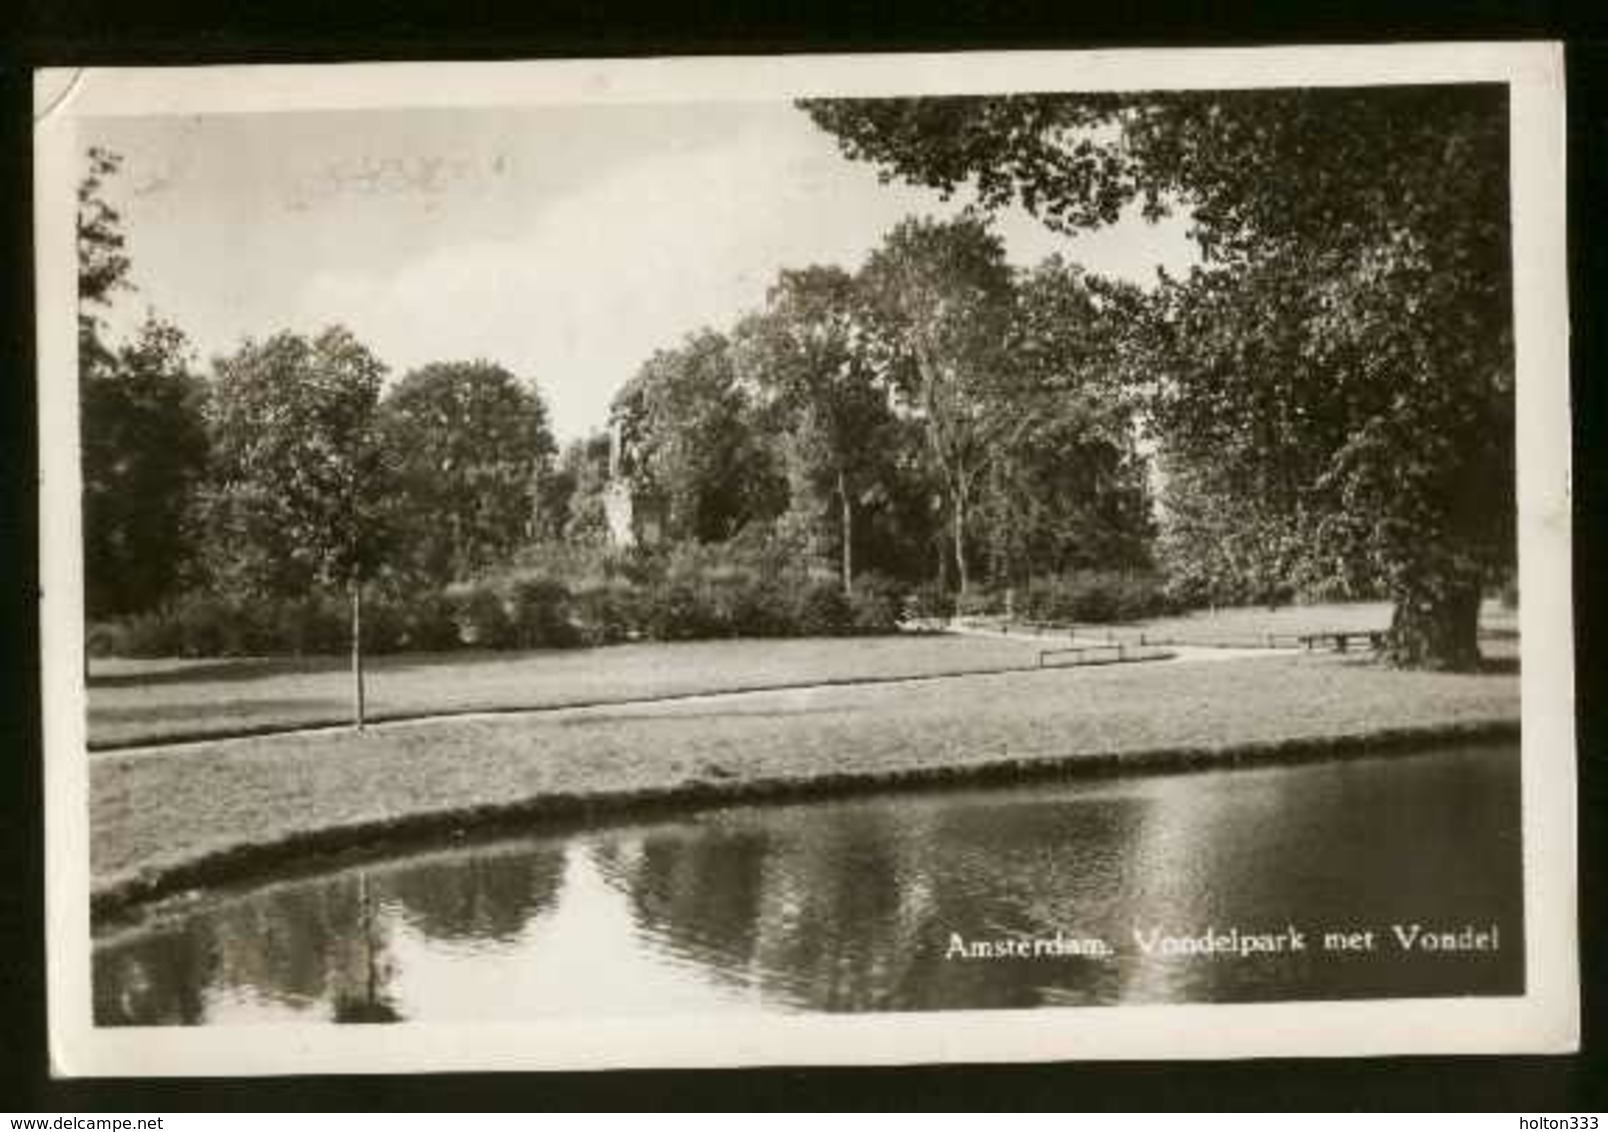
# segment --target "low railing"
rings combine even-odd
[[[1118,641],[1110,643],[1089,644],[1042,650],[1038,652],[1037,664],[1038,668],[1123,663],[1170,659],[1176,654],[1157,646]]]

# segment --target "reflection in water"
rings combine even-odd
[[[683,818],[460,848],[232,894],[221,892],[96,941],[95,1012],[100,1024],[187,1024],[301,1018],[343,1021],[516,1019],[555,1015],[771,1010],[881,1011],[1095,1004],[1522,993],[1523,980],[1517,748],[1491,746],[1388,759],[726,809]],[[1246,933],[1301,932],[1306,949],[1270,955],[1159,956],[1138,946],[1137,934],[1188,937],[1234,929]],[[1454,929],[1497,925],[1504,946],[1488,952],[1403,952],[1390,929],[1395,924]],[[1057,937],[1105,940],[1112,954],[962,959],[954,941],[1045,940]],[[1374,950],[1324,951],[1323,932],[1372,931]]]

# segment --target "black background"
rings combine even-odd
[[[1608,1109],[1608,1060],[1602,1052],[1608,952],[1602,928],[1608,727],[1600,690],[1607,675],[1600,580],[1606,576],[1608,329],[1603,320],[1608,289],[1608,99],[1608,13],[1584,4],[1471,2],[1246,4],[1028,3],[940,0],[914,4],[843,0],[778,3],[696,2],[504,4],[483,0],[437,2],[27,0],[0,16],[0,292],[0,474],[6,488],[0,513],[0,637],[6,650],[0,692],[0,1110],[47,1112],[324,1109],[774,1108],[1489,1109],[1528,1111]],[[210,1080],[52,1081],[46,1065],[41,750],[39,713],[37,519],[31,224],[31,66],[606,56],[1326,43],[1539,38],[1567,40],[1577,663],[1581,781],[1581,899],[1585,1053],[1567,1058],[1453,1058],[836,1069]]]

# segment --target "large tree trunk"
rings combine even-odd
[[[842,581],[845,595],[851,597],[853,586],[853,563],[852,548],[853,526],[853,509],[844,474],[841,468],[837,474],[837,489],[840,501],[842,537],[841,564]]]
[[[1386,652],[1391,662],[1400,666],[1449,671],[1468,671],[1478,667],[1480,660],[1478,641],[1478,620],[1481,594],[1477,586],[1434,588],[1427,586],[1397,597]]]

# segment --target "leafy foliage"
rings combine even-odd
[[[924,429],[929,457],[942,483],[951,534],[954,565],[962,593],[970,586],[969,533],[973,500],[987,457],[984,411],[987,384],[1002,367],[1011,300],[1011,277],[1001,241],[978,216],[964,215],[953,220],[909,219],[897,225],[866,263],[861,275],[892,382]]]
[[[335,326],[310,339],[285,331],[262,342],[246,342],[234,355],[219,360],[208,413],[212,444],[212,477],[205,514],[214,577],[226,592],[295,596],[321,585],[341,585],[372,576],[383,561],[392,527],[393,476],[380,443],[377,412],[384,367],[349,331]]]
[[[627,451],[625,469],[639,495],[664,501],[667,533],[672,540],[725,541],[753,520],[773,517],[783,508],[783,484],[769,452],[754,443],[750,400],[738,381],[727,336],[708,329],[688,337],[679,348],[657,351],[614,400],[614,416],[621,425]]]
[[[862,296],[854,278],[839,267],[784,270],[769,292],[765,309],[744,320],[736,330],[734,350],[739,371],[758,390],[767,411],[766,427],[780,438],[789,484],[791,510],[802,517],[817,560],[834,542],[844,592],[853,591],[856,513],[863,505],[877,503],[893,422],[887,387],[880,381]]]
[[[114,292],[132,287],[128,278],[131,267],[119,213],[104,197],[106,182],[121,168],[121,156],[99,147],[91,147],[86,154],[88,170],[78,184],[76,230],[79,308],[78,312],[80,371],[86,377],[113,360],[113,352],[105,342],[99,311],[109,306]]]
[[[803,108],[856,158],[874,161],[891,174],[953,191],[969,183],[988,207],[1016,200],[1061,231],[1112,223],[1134,201],[1153,217],[1178,206],[1187,209],[1206,263],[1184,280],[1165,280],[1129,356],[1135,373],[1145,374],[1157,430],[1175,465],[1210,469],[1183,481],[1195,495],[1181,508],[1272,548],[1255,566],[1291,571],[1315,585],[1378,586],[1396,600],[1395,653],[1405,663],[1463,668],[1475,660],[1474,625],[1479,587],[1501,574],[1513,556],[1512,356],[1505,91],[1498,86],[1463,86],[805,102]]]
[[[499,366],[478,361],[463,363],[435,363],[409,373],[389,391],[380,410],[384,446],[393,456],[405,525],[402,542],[411,569],[434,586],[472,577],[506,560],[530,537],[556,448],[539,394]]]
[[[205,385],[193,375],[186,340],[176,328],[151,318],[133,342],[108,355],[103,364],[90,367],[81,381],[81,408],[86,610],[93,617],[151,609],[175,594],[193,573],[195,549],[194,504],[207,460],[207,440],[203,420]]]

